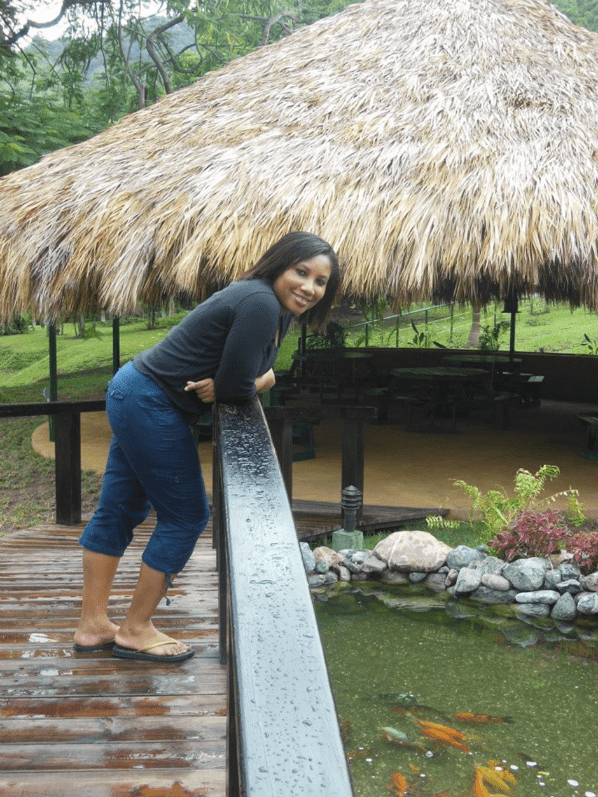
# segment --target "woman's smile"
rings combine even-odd
[[[298,262],[283,272],[273,283],[273,289],[284,310],[295,315],[300,315],[313,307],[324,296],[327,283],[331,273],[331,264],[327,255],[318,255],[307,260]]]

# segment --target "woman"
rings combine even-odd
[[[108,386],[107,413],[113,433],[99,506],[81,536],[84,578],[81,616],[74,638],[74,651],[85,654],[108,649],[117,657],[156,661],[177,662],[191,657],[195,651],[154,628],[152,617],[173,576],[184,567],[207,523],[209,513],[197,450],[190,427],[212,401],[239,403],[273,387],[275,380],[272,368],[282,339],[295,316],[315,330],[323,329],[341,278],[337,256],[327,243],[313,234],[293,231],[274,244],[240,280],[219,291],[188,314],[164,339],[120,369]],[[117,565],[133,536],[133,529],[146,518],[151,506],[157,511],[157,525],[143,553],[139,578],[126,616],[120,628],[109,620],[108,602]]]

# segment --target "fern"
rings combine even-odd
[[[441,516],[427,516],[426,519],[426,523],[429,528],[438,529],[455,529],[459,528],[461,524],[460,521],[447,519]]]
[[[560,472],[558,466],[544,465],[534,474],[524,469],[518,469],[515,478],[514,496],[509,497],[505,491],[490,490],[484,495],[476,486],[468,484],[462,480],[455,480],[454,484],[465,492],[472,501],[472,508],[469,521],[474,521],[473,515],[477,515],[484,525],[484,542],[488,542],[496,535],[510,528],[522,512],[539,512],[545,505],[555,502],[557,498],[563,497],[567,499],[566,519],[574,525],[579,526],[584,522],[585,518],[578,491],[573,489],[558,492],[543,499],[539,497],[545,487],[547,480],[556,478]]]

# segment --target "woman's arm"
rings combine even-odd
[[[256,378],[265,375],[263,369],[272,365],[265,360],[265,355],[272,343],[280,317],[280,306],[273,292],[264,285],[259,291],[248,296],[234,307],[234,311],[214,379],[217,400],[225,402],[235,403],[247,401],[256,393]]]
[[[211,403],[216,400],[214,380],[209,378],[196,382],[188,381],[184,391],[194,391],[203,403]],[[262,393],[268,391],[275,385],[276,381],[275,375],[272,368],[264,374],[256,378],[255,383],[257,393]]]

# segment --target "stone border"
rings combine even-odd
[[[376,580],[387,585],[425,585],[434,592],[444,592],[456,598],[465,598],[485,604],[511,604],[515,614],[522,618],[549,618],[559,623],[573,623],[583,617],[598,623],[598,572],[583,576],[570,555],[564,552],[554,557],[520,559],[510,563],[489,554],[483,547],[476,549],[461,545],[453,549],[438,540],[427,531],[398,531],[381,541],[373,550],[344,549],[338,552],[323,546],[312,551],[307,543],[300,543],[309,585],[313,589],[331,586],[340,582],[352,583],[367,580]]]

